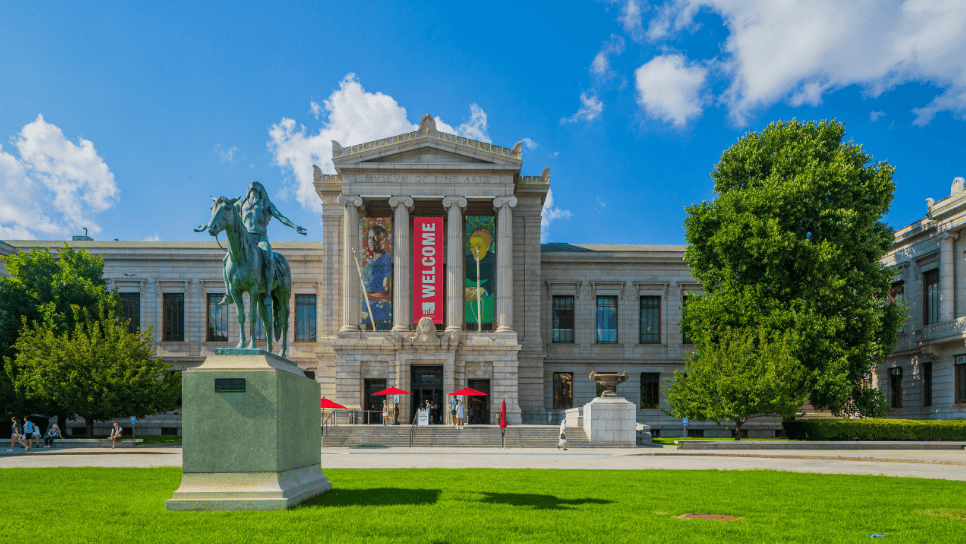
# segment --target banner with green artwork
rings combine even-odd
[[[464,250],[465,256],[465,320],[466,324],[493,323],[496,294],[496,270],[495,261],[496,225],[494,216],[467,216],[465,222]]]

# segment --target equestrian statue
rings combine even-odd
[[[196,228],[195,232],[207,231],[213,237],[225,231],[228,243],[227,254],[224,259],[224,277],[226,294],[218,305],[235,304],[240,331],[240,338],[237,348],[255,349],[255,320],[260,318],[266,332],[267,351],[273,352],[273,338],[281,342],[280,356],[286,357],[289,304],[292,286],[290,265],[283,256],[273,251],[267,237],[267,226],[273,216],[302,235],[308,234],[304,228],[296,225],[278,211],[260,182],[254,181],[250,185],[244,199],[239,198],[213,197],[212,214],[209,222]],[[250,325],[250,336],[246,347],[244,297],[245,292],[249,293],[251,304],[249,319]]]

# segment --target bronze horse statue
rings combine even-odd
[[[287,334],[290,309],[289,302],[292,289],[291,271],[287,260],[279,253],[273,251],[273,264],[274,272],[271,286],[265,286],[265,251],[258,247],[256,241],[246,228],[239,209],[236,205],[238,198],[213,197],[212,214],[209,222],[195,231],[200,232],[207,228],[210,235],[216,237],[223,230],[226,234],[228,246],[224,269],[225,284],[234,301],[240,329],[240,339],[237,348],[255,349],[255,320],[260,317],[266,331],[267,351],[273,352],[273,337],[281,342],[280,356],[285,357],[287,350]],[[250,316],[250,336],[246,347],[244,292],[249,293],[251,303]],[[272,297],[271,314],[267,310],[263,295],[269,291]]]

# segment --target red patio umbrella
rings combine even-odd
[[[501,436],[501,446],[505,448],[505,428],[507,427],[506,410],[506,403],[504,399],[502,402],[501,414],[500,418]]]
[[[346,409],[346,407],[340,404],[334,402],[324,397],[322,397],[320,401],[320,406],[322,410],[322,416],[324,421],[324,408],[339,409]]]
[[[476,390],[471,388],[465,388],[458,391],[449,394],[450,396],[455,395],[478,396],[482,395],[484,396],[488,394]]]
[[[375,395],[411,395],[411,393],[400,389],[395,387],[391,387],[372,394]],[[396,424],[398,424],[398,413],[395,418]]]

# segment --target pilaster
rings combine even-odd
[[[446,283],[447,287],[446,298],[447,323],[446,332],[456,332],[462,330],[464,321],[463,313],[464,309],[463,268],[464,263],[463,254],[463,227],[462,212],[467,205],[467,199],[460,197],[445,197],[442,202],[444,209],[448,210],[447,225],[447,270]]]
[[[393,324],[392,331],[399,332],[406,332],[410,330],[411,312],[410,308],[411,296],[410,266],[409,213],[414,208],[414,202],[412,198],[407,196],[395,196],[389,199],[389,205],[394,209],[394,223],[393,227],[394,237],[393,266],[394,273],[393,286]]]

